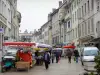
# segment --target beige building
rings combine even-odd
[[[4,29],[4,41],[18,41],[19,31],[20,24],[21,20],[21,15],[17,10],[17,0],[0,0],[0,20],[1,24],[0,22],[0,27]]]
[[[33,33],[29,33],[25,32],[23,33],[19,33],[19,41],[26,42],[32,42],[33,37]]]
[[[59,19],[59,12],[58,14],[59,10],[57,9],[53,9],[53,11],[51,15],[52,17],[52,24],[51,22],[52,28],[52,44],[54,45],[60,42],[60,32]]]
[[[79,47],[81,45],[88,44],[92,42],[93,43],[97,46],[99,46],[100,30],[100,19],[99,21],[100,13],[100,0],[63,0],[63,2],[61,1],[59,1],[59,5],[58,9],[53,9],[52,13],[49,14],[49,19],[47,23],[49,23],[49,28],[47,27],[48,28],[47,30],[44,26],[44,32],[43,30],[41,34],[42,34],[42,38],[43,43],[46,43],[43,40],[47,38],[46,37],[44,38],[43,36],[45,33],[45,31],[49,31],[48,32],[48,43],[51,43],[53,45],[64,43],[74,43],[75,45],[75,46]]]
[[[2,49],[2,43],[5,41],[11,41],[9,42],[14,41],[18,41],[19,35],[19,30],[21,19],[21,15],[17,10],[17,0],[0,0],[0,29],[3,28],[3,34],[0,34],[0,49]],[[3,55],[1,53],[0,51],[0,55]]]
[[[99,38],[99,28],[98,30],[99,26],[99,20],[100,22],[99,18],[100,14],[99,12],[100,0],[81,0],[78,5],[79,9],[78,7],[78,12],[79,16],[78,14],[79,27],[78,25],[79,29],[78,33],[79,35],[79,40],[78,41],[82,44],[86,44],[90,42],[94,42],[96,46],[97,44],[96,45],[97,41],[93,40]]]
[[[60,35],[60,39],[61,43],[66,44],[73,42],[72,41],[72,26],[71,13],[71,4],[72,0],[63,0],[63,2],[59,8],[59,19],[60,23],[59,21],[60,27],[60,33],[61,31]]]

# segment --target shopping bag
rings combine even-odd
[[[76,58],[74,56],[74,61],[76,61]]]

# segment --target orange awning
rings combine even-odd
[[[63,48],[73,48],[74,50],[75,46],[68,45],[70,46],[63,46]]]

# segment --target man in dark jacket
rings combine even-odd
[[[38,60],[39,52],[37,50],[35,53],[36,63],[36,65],[39,65],[39,58]]]
[[[72,51],[69,49],[67,50],[68,62],[71,63],[71,61]]]
[[[44,55],[44,56],[45,68],[48,69],[49,67],[50,60],[50,56],[47,51],[46,51]]]
[[[78,63],[78,60],[79,54],[78,50],[75,50],[74,53],[76,63]]]
[[[56,55],[56,63],[58,63],[60,54],[59,53],[57,50]]]

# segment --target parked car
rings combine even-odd
[[[84,67],[84,70],[88,72],[95,72],[96,71],[94,67],[95,65],[94,59],[97,54],[98,56],[99,49],[96,47],[83,47],[81,50],[81,62]]]

